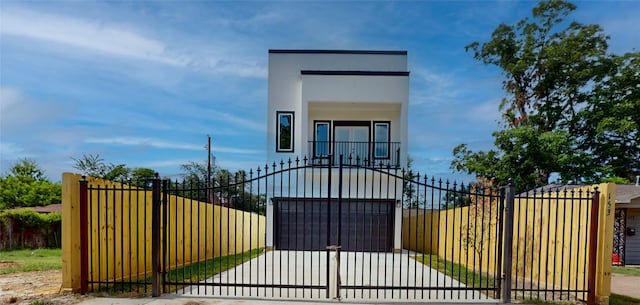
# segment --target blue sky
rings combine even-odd
[[[270,160],[266,160],[267,49],[347,49],[408,50],[410,71],[409,146],[414,169],[441,178],[469,178],[449,170],[453,147],[465,142],[473,149],[492,148],[491,132],[498,128],[498,105],[502,95],[500,70],[477,63],[463,47],[474,41],[486,41],[499,22],[511,24],[529,15],[535,1],[370,1],[329,2],[287,1],[274,2],[258,1],[227,2],[213,1],[130,1],[114,2],[4,1],[0,3],[0,172],[5,173],[20,158],[32,158],[42,166],[51,180],[59,181],[62,172],[73,171],[74,159],[86,154],[98,154],[108,162],[155,169],[163,176],[178,178],[180,163],[206,160],[206,135],[212,135],[214,152],[219,166],[235,170],[254,168]],[[640,46],[640,2],[633,1],[574,2],[579,6],[571,18],[583,23],[599,23],[610,36],[610,51],[619,54]]]

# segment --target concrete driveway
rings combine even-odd
[[[477,300],[492,303],[496,301],[477,291],[465,290],[465,285],[449,277],[414,260],[410,252],[394,253],[340,252],[340,273],[342,287],[340,297],[345,300],[379,300],[391,302],[401,302],[429,300],[455,301],[462,300]],[[336,281],[335,252],[330,253],[329,274],[327,275],[327,251],[279,251],[272,251],[227,271],[208,279],[202,283],[250,284],[255,286],[276,284],[283,288],[223,286],[193,286],[177,291],[179,295],[196,296],[219,296],[226,297],[233,296],[303,300],[327,301],[327,276],[333,288]],[[335,299],[337,295],[335,289],[329,289],[330,299]],[[345,286],[360,286],[354,289],[345,288]]]
[[[640,299],[640,287],[639,285],[640,281],[640,277],[636,276],[625,275],[612,273],[611,278],[611,289],[612,293],[629,296],[635,298]]]

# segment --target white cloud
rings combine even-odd
[[[206,147],[202,145],[197,145],[177,142],[173,142],[150,138],[136,137],[117,137],[99,138],[94,137],[85,139],[85,143],[94,144],[102,144],[128,146],[146,146],[155,148],[200,151],[204,150]],[[265,152],[261,150],[247,149],[232,148],[221,146],[212,145],[214,153],[219,152],[239,154],[261,154]]]
[[[23,94],[21,89],[4,86],[0,88],[0,131],[3,135],[7,135],[8,133],[15,134],[19,132],[29,132],[25,128],[30,130],[42,128],[47,123],[67,114],[64,106],[31,99]]]
[[[18,9],[3,9],[0,14],[2,21],[0,28],[0,34],[5,35],[27,38],[43,42],[50,42],[67,46],[74,52],[81,50],[137,60],[141,60],[173,66],[243,77],[265,78],[267,74],[266,69],[262,62],[249,57],[237,55],[237,47],[219,48],[215,41],[208,40],[204,43],[195,44],[192,49],[185,48],[180,42],[159,40],[140,33],[138,29],[125,26],[120,24],[44,13],[30,10]],[[224,41],[225,46],[234,42]]]
[[[18,89],[6,87],[0,87],[0,114],[5,113],[11,105],[17,104],[23,99]]]
[[[196,145],[181,143],[164,141],[155,139],[148,138],[128,137],[112,137],[108,138],[87,138],[84,143],[97,144],[122,145],[123,146],[147,146],[157,148],[168,148],[182,150],[203,150],[203,147],[200,145]]]
[[[243,77],[252,77],[267,78],[267,71],[266,67],[258,65],[257,63],[248,61],[243,61],[235,60],[237,61],[221,60],[214,60],[200,66],[202,67],[206,67],[213,71],[226,74],[232,74]]]
[[[24,149],[18,145],[17,144],[5,141],[0,141],[0,160],[14,160],[19,158],[23,158],[30,157],[29,155],[25,155],[24,153]]]
[[[230,123],[235,126],[252,129],[254,130],[263,132],[266,131],[266,127],[264,123],[260,123],[247,119],[227,113],[215,111],[211,111],[215,113],[212,118],[224,121]]]
[[[82,19],[58,16],[23,10],[12,10],[2,13],[3,22],[0,30],[1,34],[18,36],[64,44],[74,47],[115,55],[148,60],[173,65],[184,65],[184,61],[172,56],[168,56],[165,51],[166,47],[163,43],[143,36],[129,29],[112,25],[98,23]]]
[[[177,167],[183,164],[186,164],[192,160],[184,159],[172,159],[170,160],[164,160],[152,161],[141,164],[141,166],[151,168],[173,167]]]
[[[461,111],[463,112],[456,111],[460,116],[461,118],[466,120],[470,123],[479,125],[488,128],[493,127],[497,127],[499,121],[501,117],[499,109],[499,101],[494,100],[490,100],[485,102],[469,105],[466,111]]]
[[[421,68],[417,68],[412,71],[412,83],[420,85],[412,87],[412,94],[411,105],[427,105],[433,107],[438,107],[442,105],[451,104],[451,102],[456,100],[462,87],[456,87],[454,80],[451,76],[436,73],[427,69]]]
[[[243,130],[247,129],[264,133],[266,130],[266,122],[262,121],[262,117],[258,120],[246,118],[253,115],[257,112],[246,113],[244,117],[237,115],[231,114],[227,112],[219,111],[213,108],[221,108],[226,105],[206,105],[184,104],[183,106],[173,110],[174,114],[178,113],[191,120],[200,119],[206,120],[206,122],[215,121],[224,123],[225,128],[232,128],[236,130]],[[264,109],[258,109],[261,111]]]
[[[219,167],[231,170],[231,171],[244,170],[248,172],[249,170],[253,170],[255,177],[257,168],[260,167],[262,171],[265,165],[257,161],[241,161],[227,160],[228,159],[223,160],[217,159],[216,162]]]
[[[218,146],[212,145],[213,153],[221,152],[221,153],[242,154],[265,154],[265,150],[245,149],[233,148],[221,146]]]

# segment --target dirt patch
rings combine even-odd
[[[18,265],[20,264],[11,261],[0,261],[0,269],[11,268],[20,266]]]
[[[62,270],[50,270],[44,271],[25,272],[0,275],[0,304],[14,304],[27,305],[39,300],[43,304],[53,305],[74,304],[81,301],[86,297],[78,295],[66,293],[61,293],[62,277]],[[0,265],[2,267],[8,267],[4,265]]]

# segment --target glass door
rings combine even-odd
[[[359,159],[361,164],[365,159],[369,161],[370,156],[369,151],[369,126],[335,126],[334,143],[334,164],[339,164],[340,155],[343,155],[343,161],[345,164],[349,162],[348,158],[352,157],[352,163],[355,164],[357,159]]]

